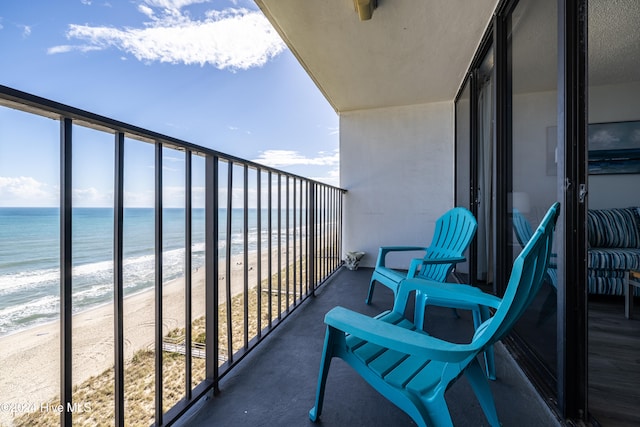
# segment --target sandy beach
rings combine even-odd
[[[0,338],[0,366],[4,367],[0,380],[0,426],[12,426],[13,411],[27,412],[49,401],[59,394],[60,350],[59,322],[38,326]],[[113,305],[109,304],[81,312],[73,316],[73,384],[78,384],[112,367],[114,363],[114,320]],[[129,359],[137,350],[154,347],[154,289],[149,290],[124,298],[124,332],[125,360]],[[165,283],[163,290],[163,329],[165,334],[171,330],[184,327],[184,277]],[[204,298],[205,269],[194,272],[192,279],[192,319],[203,316],[205,311]],[[231,258],[232,295],[242,292],[244,284],[243,255]],[[254,253],[249,255],[249,282],[251,287],[256,285],[257,257]],[[222,260],[219,279],[221,287],[220,302],[224,302],[225,264]],[[267,259],[265,254],[262,260],[262,278],[267,278]],[[277,260],[273,259],[273,273],[277,272]]]

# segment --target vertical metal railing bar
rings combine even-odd
[[[335,231],[334,229],[335,225],[334,218],[335,218],[334,211],[334,206],[333,193],[330,188],[327,187],[327,193],[328,199],[327,203],[328,219],[328,234],[327,238],[328,250],[328,271],[330,272],[333,270],[335,254],[335,243],[334,239],[335,235]]]
[[[192,152],[186,149],[185,154],[185,398],[190,401],[192,397],[192,297]]]
[[[301,291],[306,293],[307,289],[304,288],[303,273],[306,269],[305,258],[306,260],[305,243],[306,245],[305,223],[306,213],[309,209],[306,209],[305,201],[303,198],[303,192],[305,189],[304,181],[300,179],[300,183],[298,191],[299,193],[299,198],[300,208],[298,213],[300,233],[299,247],[300,257],[299,255],[300,260],[299,279],[299,286]]]
[[[344,232],[343,225],[344,227],[343,220],[344,208],[343,191],[337,190],[339,198],[340,209],[339,214],[340,215],[338,219],[340,225],[338,228],[338,239],[339,243],[338,245],[338,249],[340,256],[339,262],[342,263],[342,258],[344,254],[342,245],[343,239],[342,233]]]
[[[316,270],[315,287],[322,281],[323,267],[321,258],[322,254],[322,236],[321,232],[322,228],[321,224],[322,222],[321,202],[322,198],[322,185],[316,185],[314,190],[315,198],[315,223],[316,245],[315,253],[316,265]]]
[[[332,236],[331,240],[332,244],[332,269],[336,267],[337,249],[337,232],[336,234],[337,220],[336,210],[337,204],[336,195],[335,191],[329,190],[332,197],[332,204],[331,208],[332,216]]]
[[[327,275],[327,237],[326,233],[327,229],[327,188],[323,184],[322,189],[322,197],[319,201],[320,219],[320,261],[322,264],[322,273],[320,276],[320,282],[323,282]]]
[[[124,231],[123,222],[124,200],[124,133],[118,131],[115,135],[114,201],[114,247],[113,251],[114,289],[114,370],[115,377],[114,392],[114,408],[115,426],[124,427],[124,330],[123,307],[124,303],[123,260],[124,256],[123,245]]]
[[[248,350],[249,336],[249,277],[248,275],[249,259],[248,255],[249,251],[249,220],[248,215],[249,211],[248,204],[249,200],[248,195],[248,165],[244,163],[244,192],[243,196],[244,200],[243,224],[244,244],[243,248],[244,256],[243,268],[244,288],[244,348]]]
[[[297,247],[297,233],[298,233],[296,220],[297,216],[297,192],[296,194],[297,186],[297,179],[293,177],[292,192],[293,199],[292,202],[292,206],[293,228],[292,227],[293,238],[292,246],[293,252],[293,271],[292,269],[293,282],[292,286],[294,290],[294,294],[295,296],[298,289],[297,272],[298,268]],[[299,297],[301,301],[302,298],[302,293],[300,290]]]
[[[219,295],[218,289],[219,263],[219,248],[218,244],[219,228],[219,157],[210,155],[205,157],[205,290],[206,305],[205,310],[205,339],[206,351],[205,355],[206,375],[207,380],[212,381],[215,395],[219,393],[219,367],[218,362],[219,350],[218,317]]]
[[[60,424],[64,427],[72,426],[72,412],[66,409],[72,404],[72,168],[72,133],[73,121],[68,118],[63,118],[60,123],[60,268],[60,373],[60,399],[64,409],[60,413]]]
[[[282,196],[281,191],[282,187],[281,182],[282,175],[278,173],[277,178],[277,273],[278,277],[277,282],[278,289],[277,290],[278,315],[278,319],[281,320],[282,316],[282,250],[281,246],[282,238],[282,227],[281,200]]]
[[[333,271],[335,264],[335,255],[336,257],[335,248],[335,201],[334,194],[332,190],[328,187],[328,192],[330,203],[329,211],[330,213],[330,223],[329,230],[330,232],[328,240],[330,249],[330,259],[329,263],[330,267],[330,271]]]
[[[310,246],[311,242],[310,229],[310,214],[311,208],[310,187],[310,183],[306,183],[305,189],[306,195],[306,209],[304,217],[305,223],[305,263],[307,272],[305,280],[306,292],[309,293],[311,289],[311,277],[312,270],[311,266],[309,262],[310,258]]]
[[[334,228],[333,226],[334,232],[334,268],[338,268],[337,267],[339,260],[338,243],[337,238],[338,240],[338,233],[337,229],[338,225],[337,208],[338,199],[337,192],[332,191],[334,196]]]
[[[316,197],[315,202],[315,223],[316,247],[315,251],[316,267],[316,276],[314,281],[316,285],[322,281],[322,212],[320,211],[322,196],[322,187],[319,185],[317,185],[314,191]]]
[[[339,240],[338,231],[339,223],[338,214],[338,210],[339,196],[337,192],[332,190],[333,195],[334,199],[334,228],[333,226],[334,232],[334,239],[333,237],[334,245],[334,269],[337,268],[340,262],[340,255],[338,247],[338,238]]]
[[[308,191],[308,203],[307,230],[308,239],[307,260],[309,270],[307,280],[311,293],[315,293],[315,285],[316,281],[315,272],[315,207],[314,183],[307,183]]]
[[[333,268],[333,262],[335,254],[334,251],[334,225],[333,198],[333,194],[331,190],[327,186],[327,198],[328,196],[327,205],[327,214],[328,218],[327,231],[328,259],[328,272],[330,273]]]
[[[302,180],[301,181],[299,190],[300,194],[300,210],[299,214],[300,224],[300,272],[299,270],[300,278],[300,287],[302,293],[303,281],[303,267],[305,270],[308,277],[308,264],[306,263],[307,257],[306,246],[308,239],[306,236],[307,230],[306,221],[308,208],[305,204],[307,200],[303,201],[303,192],[306,188]],[[305,285],[305,292],[308,292],[308,286]]]
[[[323,219],[322,212],[322,203],[323,187],[317,184],[315,193],[316,199],[315,207],[316,245],[316,264],[317,262],[316,271],[316,280],[315,278],[316,285],[321,283],[323,275],[322,248],[322,223]]]
[[[337,215],[338,215],[337,222],[338,226],[337,227],[337,242],[338,260],[337,258],[338,265],[342,265],[343,254],[342,247],[342,194],[340,191],[336,191],[337,202],[338,206]]]
[[[322,266],[321,282],[327,277],[327,258],[327,218],[327,187],[322,185],[322,200],[320,201],[321,217],[322,218],[320,224],[321,229],[320,233],[322,257]]]
[[[285,279],[286,311],[289,312],[291,303],[290,300],[290,263],[289,265],[290,257],[290,249],[289,245],[290,231],[289,210],[290,206],[289,193],[290,189],[289,184],[289,176],[285,176],[285,181],[285,248]],[[295,295],[294,300],[295,302]]]
[[[332,238],[333,226],[332,203],[331,192],[329,188],[325,187],[326,200],[325,201],[326,220],[325,231],[326,237],[325,235],[326,267],[326,272],[325,277],[327,277],[331,271],[333,254],[332,247]]]
[[[336,260],[337,264],[336,263],[336,268],[340,266],[342,262],[341,232],[342,215],[341,202],[341,193],[334,190],[336,197],[336,250],[337,256]]]
[[[317,233],[317,251],[316,253],[318,265],[317,271],[318,273],[317,280],[316,278],[317,283],[321,283],[323,279],[324,275],[324,262],[323,258],[324,254],[323,245],[323,231],[324,213],[322,209],[323,205],[324,187],[319,184],[316,193],[316,207],[317,211],[316,215]]]
[[[232,228],[232,211],[233,205],[232,201],[233,193],[233,173],[234,163],[228,160],[227,181],[226,235],[226,256],[225,261],[226,269],[225,274],[226,310],[227,332],[227,359],[229,363],[233,363],[233,338],[231,284],[231,258]]]
[[[163,355],[162,349],[163,333],[162,329],[163,323],[163,308],[162,304],[163,298],[162,284],[163,276],[163,258],[162,254],[163,244],[163,200],[162,196],[163,188],[163,165],[162,161],[163,147],[158,141],[155,145],[155,424],[159,426],[163,424],[163,407],[162,403],[163,399]]]
[[[272,187],[273,183],[272,172],[268,171],[268,191],[267,195],[268,209],[268,237],[267,241],[268,249],[268,299],[268,321],[269,327],[271,327],[273,317],[272,306],[273,276],[272,265],[273,261],[272,257],[273,253],[272,242],[273,225],[272,216],[273,207],[272,194]]]
[[[328,277],[330,264],[330,260],[329,255],[330,255],[329,246],[330,220],[329,204],[328,189],[326,186],[323,186],[323,199],[321,207],[323,214],[323,218],[322,225],[323,229],[322,234],[323,244],[322,248],[323,254],[323,275],[321,280],[324,281]]]
[[[257,304],[257,336],[262,337],[262,258],[262,189],[261,185],[262,177],[262,172],[259,168],[255,171],[257,176],[256,183],[256,192],[257,196],[256,207],[257,211],[256,215],[257,231],[257,244],[256,248],[257,264],[256,268]]]

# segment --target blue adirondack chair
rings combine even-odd
[[[516,238],[521,246],[524,247],[533,234],[532,228],[529,222],[526,218],[517,208],[513,208],[512,219],[514,229]],[[546,273],[546,278],[549,284],[552,285],[557,290],[557,275],[556,254],[552,253],[549,267]]]
[[[457,207],[448,211],[437,220],[430,247],[404,246],[388,246],[380,248],[375,268],[371,278],[366,303],[370,305],[376,281],[390,288],[396,297],[399,284],[403,279],[417,277],[440,282],[444,282],[457,263],[465,261],[464,253],[474,236],[477,228],[476,220],[470,211],[461,207]],[[385,263],[387,254],[391,252],[408,251],[421,251],[425,251],[425,257],[411,260],[408,272],[399,271],[386,267]],[[425,312],[416,307],[416,313]]]
[[[552,252],[549,266],[545,276],[547,282],[552,286],[554,293],[549,293],[542,304],[536,324],[538,326],[540,326],[553,316],[556,311],[558,274],[557,271],[557,255]],[[529,222],[523,214],[515,207],[512,214],[512,220],[516,238],[523,248],[533,233],[532,228]]]
[[[559,204],[555,203],[549,210],[531,239],[514,262],[507,288],[502,299],[484,293],[473,287],[465,287],[454,296],[470,303],[495,308],[495,313],[481,324],[468,344],[451,343],[428,335],[402,316],[410,293],[419,290],[424,283],[422,279],[404,279],[400,285],[393,309],[373,318],[337,306],[324,317],[327,327],[317,386],[315,406],[309,411],[310,419],[315,422],[321,415],[326,383],[331,361],[335,357],[341,358],[379,392],[405,412],[420,426],[452,426],[452,421],[444,395],[449,386],[463,374],[467,377],[491,426],[500,426],[488,381],[481,368],[477,357],[484,349],[501,339],[508,333],[533,300],[541,285],[549,262],[554,228],[559,212]],[[445,290],[453,287],[434,282],[433,285]]]

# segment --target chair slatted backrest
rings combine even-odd
[[[524,247],[533,235],[533,231],[529,222],[517,208],[513,208],[512,217],[513,226],[515,231],[516,238],[521,247]]]
[[[478,327],[474,336],[474,341],[485,341],[483,345],[488,346],[503,338],[511,329],[533,300],[541,286],[548,266],[552,248],[553,234],[559,213],[560,204],[555,202],[548,211],[539,226],[514,263],[509,282],[501,303],[494,315]]]
[[[473,237],[477,228],[477,223],[472,213],[465,208],[457,207],[448,211],[437,220],[432,240],[426,254],[425,259],[436,259],[463,256]],[[440,282],[444,282],[455,264],[429,264],[422,267],[417,277]]]

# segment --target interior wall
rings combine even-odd
[[[556,185],[556,176],[553,170],[555,165],[550,163],[554,160],[553,148],[556,144],[555,109],[558,94],[554,91],[514,95],[514,105],[521,109],[531,110],[531,114],[519,115],[527,121],[520,123],[514,122],[514,127],[519,129],[519,138],[525,138],[525,143],[520,145],[517,154],[528,161],[513,160],[527,170],[514,176],[514,187],[527,194],[532,211],[527,216],[534,222],[541,217],[550,204],[548,188]],[[589,100],[589,123],[596,123],[640,120],[640,82],[623,84],[590,87]],[[589,208],[596,209],[619,207],[640,206],[640,194],[637,190],[640,186],[640,174],[619,174],[615,175],[589,175]],[[541,150],[539,140],[545,140],[546,151]]]
[[[635,121],[640,120],[640,82],[623,84],[595,86],[589,86],[589,123],[599,123],[625,121]],[[589,175],[589,208],[598,209],[620,207],[640,206],[640,194],[637,190],[640,186],[640,174],[619,174],[615,175]]]
[[[436,219],[454,205],[454,111],[453,102],[437,103],[341,113],[340,118],[340,186],[348,191],[345,197],[343,253],[350,251],[362,251],[367,252],[360,265],[371,267],[375,265],[379,247],[386,245],[410,245],[427,246],[431,239]],[[399,256],[389,256],[387,265],[398,268],[407,267],[406,262],[416,253],[405,253]]]
[[[513,162],[519,169],[513,176],[513,189],[518,193],[514,197],[513,206],[521,211],[536,227],[552,203],[556,201],[557,173],[556,153],[557,141],[557,91],[546,91],[514,95],[513,100],[513,108],[520,113],[515,115],[513,121],[513,128],[519,141],[514,141],[513,153],[514,157]]]

